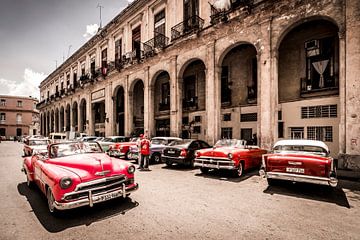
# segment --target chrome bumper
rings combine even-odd
[[[237,169],[237,168],[232,161],[217,160],[205,159],[195,159],[194,166],[196,166],[204,168],[219,169],[233,170]]]
[[[110,156],[118,157],[122,157],[126,155],[118,150],[109,150],[108,152]]]
[[[262,168],[259,172],[259,175],[266,178],[284,180],[296,182],[301,182],[317,184],[324,185],[328,185],[332,187],[336,187],[338,182],[337,178],[333,177],[328,178],[324,177],[320,177],[305,175],[301,175],[289,173],[271,172],[265,172]]]
[[[73,201],[65,202],[54,202],[54,207],[59,210],[64,210],[76,208],[84,206],[88,206],[93,207],[93,204],[106,201],[112,199],[120,197],[126,198],[126,195],[137,190],[138,190],[138,185],[136,182],[136,184],[130,187],[126,187],[123,183],[121,188],[119,188],[115,189],[108,192],[98,194],[94,194],[93,195],[91,191],[88,192],[88,196],[87,198]]]

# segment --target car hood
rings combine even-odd
[[[127,174],[126,168],[129,164],[120,160],[115,160],[105,154],[101,153],[93,153],[91,154],[81,154],[70,156],[57,158],[48,160],[47,163],[55,165],[58,167],[71,172],[79,177],[83,182],[103,177],[102,173],[106,173],[106,175],[121,174]]]
[[[227,158],[229,153],[231,153],[235,150],[239,150],[239,149],[232,147],[219,147],[215,148],[210,148],[199,150],[198,150],[201,156],[206,156],[225,157]]]

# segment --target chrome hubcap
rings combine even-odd
[[[52,212],[54,212],[54,199],[50,189],[48,189],[48,195],[47,193],[49,211]]]

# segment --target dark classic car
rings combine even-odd
[[[303,182],[327,185],[332,187],[336,187],[338,182],[336,173],[336,169],[333,158],[329,157],[329,151],[327,146],[324,142],[312,140],[281,140],[276,143],[273,148],[273,152],[270,154],[264,155],[262,159],[262,166],[259,172],[259,174],[267,179],[269,185],[273,184],[274,180],[284,180],[296,182]]]
[[[180,141],[181,139],[182,138],[172,137],[155,137],[151,139],[150,152],[150,162],[155,163],[160,163],[162,162],[161,155],[164,148],[172,142],[176,140]],[[138,161],[139,153],[138,155],[139,150],[138,146],[134,145],[132,146],[131,146],[129,150],[128,159],[134,160]]]
[[[49,140],[46,138],[28,138],[24,140],[24,146],[23,148],[24,156],[30,156],[32,155],[34,151],[41,150],[46,150],[48,145],[49,143],[50,145],[50,140]]]
[[[209,144],[201,140],[187,139],[184,139],[180,140],[176,140],[171,143],[163,149],[162,157],[162,161],[166,163],[167,166],[171,166],[173,163],[184,164],[194,167],[194,164],[195,152],[200,149],[208,148],[212,147]]]
[[[138,184],[134,180],[135,167],[127,162],[122,160],[112,158],[103,152],[100,145],[96,142],[69,142],[49,145],[47,152],[35,154],[31,157],[24,157],[23,170],[26,175],[28,187],[36,184],[47,197],[49,211],[54,214],[59,210],[64,210],[88,205],[91,207],[96,203],[101,202],[120,197],[126,197],[138,188]]]
[[[262,153],[264,155],[267,151],[256,146],[247,146],[245,140],[229,139],[222,139],[217,142],[213,148],[204,149],[197,151],[194,165],[200,167],[201,172],[207,173],[209,169],[224,169],[234,171],[235,175],[239,177],[242,176],[243,172],[249,169],[254,168],[259,168],[261,164]]]

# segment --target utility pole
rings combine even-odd
[[[69,58],[70,50],[72,46],[73,45],[69,45],[68,50],[67,58]]]
[[[100,14],[100,22],[99,29],[103,28],[102,27],[102,21],[101,12],[102,10],[100,9],[105,8],[103,6],[98,3],[97,8],[99,8]]]

